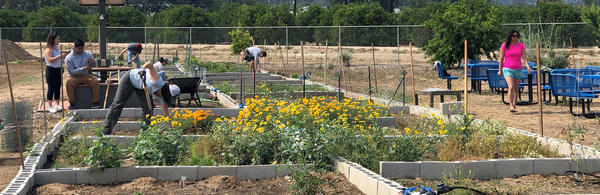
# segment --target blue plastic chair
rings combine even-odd
[[[475,90],[479,92],[480,95],[481,93],[481,81],[488,81],[488,74],[487,70],[496,68],[497,71],[498,65],[499,64],[490,63],[486,63],[488,64],[474,64],[471,68],[471,81],[472,87],[471,91]]]
[[[563,96],[569,98],[569,109],[570,113],[574,116],[583,116],[587,118],[594,118],[598,115],[594,112],[590,112],[590,105],[593,99],[599,96],[591,93],[582,92],[577,79],[576,75],[566,74],[550,74],[550,84],[552,92],[555,96]],[[573,113],[573,98],[581,102],[582,108],[582,113]],[[586,106],[588,112],[586,114]]]
[[[501,93],[502,101],[503,103],[508,104],[510,104],[509,103],[505,101],[504,96],[505,93],[507,93],[508,86],[504,77],[500,76],[497,75],[498,69],[487,69],[488,81],[488,82],[490,89],[497,89],[498,93]],[[522,86],[519,85],[519,98],[520,100]]]
[[[437,72],[439,77],[447,80],[447,87],[450,91],[451,89],[451,80],[458,79],[458,77],[457,76],[453,76],[449,75],[450,76],[444,75],[444,71],[441,61],[440,63],[436,63],[435,66],[436,72]]]

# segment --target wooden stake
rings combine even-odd
[[[107,86],[106,84],[106,90],[105,97],[103,105],[103,109],[107,108],[106,107],[107,100],[108,98],[110,85],[112,74],[111,75],[110,71],[107,71],[109,75],[109,77],[107,81],[106,82]]]
[[[468,65],[467,54],[467,40],[465,40],[464,43],[464,100],[465,98],[464,111],[465,115],[469,114],[468,113],[468,98],[467,83],[468,79],[467,78],[467,69]]]
[[[6,71],[7,77],[10,93],[12,108],[13,115],[14,117],[15,129],[17,137],[18,146],[19,148],[20,160],[22,168],[22,169],[26,168],[24,166],[22,151],[22,145],[20,137],[20,133],[19,128],[17,114],[15,107],[15,104],[12,86],[9,70],[9,65],[7,61],[7,58],[6,53],[4,48],[2,48],[3,56],[6,67]]]
[[[409,42],[410,58],[411,75],[412,89],[413,101],[415,105],[417,104],[416,101],[416,95],[415,82],[414,69],[414,65],[412,49],[412,42]]]
[[[575,54],[574,52],[573,41],[572,43],[572,39],[570,36],[569,41],[570,39],[570,44],[571,54],[572,64],[575,64],[576,62],[574,54]]]
[[[280,51],[281,60],[284,73],[285,71],[286,73],[286,70],[284,60],[283,54],[281,48],[280,42],[279,41],[277,42],[279,53]]]
[[[540,42],[536,43],[536,55],[537,75],[537,85],[538,90],[541,89],[541,73],[540,54],[540,47],[539,43]],[[541,133],[542,138],[544,136],[543,125],[543,114],[541,96],[542,96],[540,92],[538,91],[538,100],[539,120],[539,126]]]
[[[342,79],[344,82],[344,89],[348,90],[348,87],[347,82],[345,76],[344,66],[343,59],[343,51],[341,45],[341,43],[338,43],[340,56],[340,63],[341,67]]]
[[[63,112],[61,112],[62,118],[64,118],[65,109],[64,102],[64,85],[65,85],[63,81],[64,81],[64,73],[62,73],[66,71],[62,71],[61,74],[61,95],[60,93],[61,99],[61,107],[63,108]],[[59,59],[61,63],[61,70],[63,70],[67,68],[63,67],[63,59],[61,54],[61,57]],[[60,45],[60,50],[62,55],[62,45]]]
[[[327,84],[327,77],[328,61],[328,40],[326,40],[325,55],[325,61],[324,70],[323,83],[326,84]]]
[[[46,97],[44,94],[45,89],[44,74],[44,59],[42,50],[42,42],[40,42],[39,46],[40,52],[40,56],[41,74],[42,94],[43,109],[44,121],[44,132],[46,135],[47,131],[47,121],[46,102]],[[61,56],[62,54],[62,50],[60,54]]]
[[[303,41],[300,42],[301,46],[301,57],[302,73],[302,77],[303,93],[303,98],[306,98],[305,79],[306,80],[304,60],[304,56]]]
[[[373,74],[375,86],[375,92],[376,96],[378,95],[378,91],[377,76],[376,65],[375,56],[375,52],[374,45],[372,42],[371,46],[372,45],[373,63],[373,70],[374,76]]]

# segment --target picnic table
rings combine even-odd
[[[429,95],[430,97],[430,101],[429,106],[433,108],[434,96],[439,95],[440,97],[440,102],[444,103],[444,96],[449,95],[451,95],[456,96],[458,101],[461,101],[461,94],[463,93],[462,89],[461,91],[457,91],[445,89],[437,88],[427,88],[425,89],[416,91],[415,96],[415,105],[418,105],[418,95],[422,94],[423,95]]]
[[[100,77],[100,82],[102,83],[106,81],[107,80],[107,76],[104,76],[106,75],[101,73],[110,72],[114,72],[111,74],[113,74],[120,71],[122,72],[130,70],[135,68],[136,67],[126,66],[122,67],[116,66],[110,66],[108,67],[92,67],[91,69],[92,75],[99,77]],[[93,74],[93,72],[100,72],[101,74],[99,75]],[[118,78],[117,79],[118,81]]]

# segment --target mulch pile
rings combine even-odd
[[[2,48],[6,50],[6,54],[8,57],[8,61],[23,60],[38,60],[40,59],[32,55],[16,44],[12,41],[10,40],[2,39],[1,42]],[[4,63],[4,59],[1,50],[0,51],[0,57],[1,63]]]

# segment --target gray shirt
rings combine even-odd
[[[93,57],[91,53],[87,51],[83,51],[82,54],[76,54],[73,49],[72,49],[65,59],[65,62],[67,70],[70,76],[71,75],[88,75],[90,74],[88,70],[81,69],[89,64],[92,67],[98,66],[96,61]],[[93,59],[93,63],[88,63],[88,59]]]

